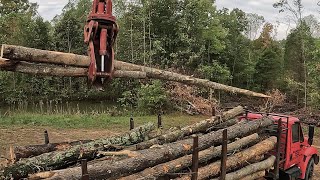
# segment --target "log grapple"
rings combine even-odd
[[[107,80],[111,80],[114,72],[114,51],[113,46],[114,46],[118,31],[118,27],[116,21],[116,17],[112,13],[112,0],[94,0],[92,5],[92,9],[88,17],[87,22],[84,29],[84,39],[85,43],[89,46],[88,50],[88,54],[91,60],[88,72],[88,79],[91,84],[98,87],[102,87],[102,84]]]

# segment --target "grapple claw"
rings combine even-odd
[[[92,10],[88,17],[87,23],[84,29],[84,42],[89,46],[88,50],[88,54],[91,60],[88,72],[88,78],[89,82],[93,85],[98,83],[99,84],[104,82],[104,80],[111,80],[114,70],[114,64],[113,66],[114,58],[114,53],[113,46],[117,36],[118,31],[118,27],[116,23],[116,18],[112,14],[112,0],[93,0]]]

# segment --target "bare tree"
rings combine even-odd
[[[247,13],[246,16],[248,22],[248,26],[246,34],[249,39],[256,39],[259,31],[262,27],[265,21],[264,17],[257,14]]]

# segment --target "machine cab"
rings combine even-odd
[[[248,112],[243,116],[241,116],[239,120],[247,120],[251,121],[262,118],[264,116],[268,116],[274,120],[274,125],[269,129],[265,131],[271,134],[270,135],[274,136],[278,136],[277,148],[271,153],[277,157],[277,161],[275,164],[275,169],[272,173],[276,172],[271,179],[304,179],[309,180],[312,176],[313,172],[314,164],[318,164],[319,160],[318,152],[316,148],[312,147],[314,131],[314,127],[312,126],[309,127],[309,137],[304,137],[301,123],[299,119],[295,117],[276,114],[260,113],[254,113]]]

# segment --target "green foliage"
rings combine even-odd
[[[201,65],[198,70],[202,75],[204,77],[209,80],[222,83],[226,83],[230,81],[232,79],[231,74],[227,66],[223,65],[225,66],[220,65],[219,62],[215,61],[212,64],[208,65]]]
[[[158,113],[159,111],[168,109],[169,105],[169,98],[167,93],[160,80],[155,80],[150,84],[142,85],[132,90],[127,91],[123,92],[122,97],[118,99],[118,102],[125,108],[131,110],[136,107],[140,112],[151,113]]]
[[[256,66],[255,76],[254,74],[255,79],[256,89],[260,88],[260,90],[270,90],[274,89],[278,86],[282,76],[282,69],[281,52],[280,48],[276,45],[272,45],[272,46],[265,49],[261,57],[258,61],[258,62]]]
[[[146,112],[156,113],[166,108],[168,108],[169,99],[165,89],[162,84],[161,81],[157,80],[152,82],[152,84],[142,85],[140,89],[139,89],[137,93],[138,95],[137,106],[141,111]]]

